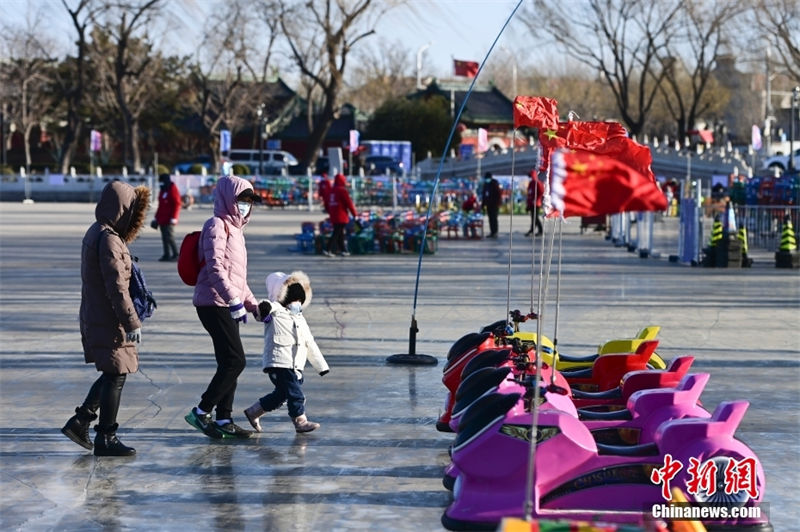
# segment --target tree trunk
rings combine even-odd
[[[133,171],[140,174],[142,169],[140,152],[138,139],[139,135],[139,128],[138,119],[132,116],[130,127],[131,154],[133,163]],[[153,170],[157,173],[157,169]]]
[[[64,140],[62,144],[60,155],[60,172],[64,175],[68,174],[71,164],[71,160],[73,156],[77,142],[76,141],[80,136],[82,132],[82,123],[77,119],[73,124],[73,117],[68,115],[68,125]],[[70,112],[70,115],[75,114]]]
[[[686,139],[689,137],[688,132],[688,128],[686,118],[682,116],[676,118],[676,128],[677,126],[676,136],[679,140],[682,146],[684,144]]]
[[[316,161],[318,153],[323,144],[329,130],[334,120],[335,112],[335,103],[338,91],[338,84],[332,84],[325,92],[325,102],[324,107],[320,115],[319,120],[311,131],[308,142],[306,152],[303,158],[303,163],[307,169]]]
[[[34,124],[29,123],[25,125],[23,133],[23,141],[25,154],[26,170],[27,173],[30,177],[30,166],[32,161],[30,151],[30,133]]]

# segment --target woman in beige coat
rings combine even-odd
[[[113,181],[104,188],[95,210],[96,220],[87,231],[82,242],[81,269],[82,284],[80,314],[80,330],[86,363],[93,363],[102,374],[91,387],[85,400],[61,430],[64,434],[86,449],[94,449],[95,456],[127,456],[135,454],[135,450],[122,444],[116,436],[118,425],[116,421],[122,390],[127,374],[138,371],[137,345],[141,340],[141,325],[129,293],[132,259],[127,245],[135,239],[143,225],[150,202],[150,190],[145,187],[135,187],[120,181]],[[96,419],[99,409],[99,419],[93,446],[88,431],[91,421]]]

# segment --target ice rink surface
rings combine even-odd
[[[212,441],[182,420],[205,389],[215,368],[211,343],[191,304],[192,288],[181,284],[174,263],[156,262],[161,253],[160,234],[146,226],[131,247],[159,304],[157,312],[143,327],[139,372],[128,377],[119,414],[120,439],[138,451],[132,459],[96,458],[67,439],[59,431],[98,374],[83,362],[77,318],[80,296],[80,248],[82,236],[94,218],[94,204],[1,203],[0,212],[0,432],[1,477],[0,530],[340,530],[441,531],[440,518],[452,496],[440,483],[453,435],[434,430],[446,394],[440,378],[449,347],[457,338],[505,316],[511,248],[511,309],[530,310],[532,243],[521,235],[529,226],[528,217],[501,217],[501,238],[492,241],[439,240],[438,253],[423,257],[416,314],[419,330],[415,351],[437,357],[438,366],[398,366],[385,363],[388,355],[407,352],[418,254],[327,257],[292,252],[301,222],[322,220],[321,212],[257,208],[246,231],[250,285],[257,297],[265,297],[264,279],[269,272],[302,269],[311,277],[315,297],[305,316],[332,370],[323,378],[310,369],[304,384],[308,417],[323,426],[312,434],[296,435],[285,410],[264,416],[265,433],[244,441]],[[677,220],[658,221],[653,246],[663,257],[642,259],[591,231],[581,236],[577,220],[564,225],[557,337],[562,354],[592,354],[604,340],[633,336],[643,325],[661,325],[659,353],[665,358],[688,354],[696,356],[694,370],[712,374],[701,400],[710,412],[722,400],[745,399],[752,403],[736,435],[756,451],[766,470],[770,518],[777,531],[798,530],[800,511],[800,272],[775,268],[771,252],[750,249],[756,261],[751,269],[706,269],[670,263],[664,257],[676,252]],[[239,379],[234,414],[239,425],[248,426],[241,411],[273,388],[260,370],[262,326],[251,321],[241,329],[249,364]],[[555,333],[556,255],[552,267],[542,331],[552,338]],[[205,205],[183,212],[176,235],[198,229],[212,211]]]

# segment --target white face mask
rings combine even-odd
[[[237,206],[242,217],[247,217],[251,209],[251,203],[247,202],[243,202],[239,201],[241,202],[237,202]]]
[[[295,301],[295,302],[290,303],[288,307],[287,307],[291,314],[295,315],[299,315],[302,311],[302,305],[299,301]]]

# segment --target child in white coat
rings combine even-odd
[[[305,397],[302,390],[303,373],[307,360],[323,376],[329,372],[329,367],[314,339],[302,312],[310,303],[312,294],[309,277],[301,271],[295,271],[288,275],[282,272],[275,272],[268,275],[266,281],[268,301],[260,301],[257,318],[265,322],[264,333],[263,372],[267,374],[275,389],[257,401],[243,412],[256,432],[262,432],[259,418],[267,412],[277,409],[286,403],[296,431],[300,433],[313,431],[321,425],[307,420],[305,413]]]

